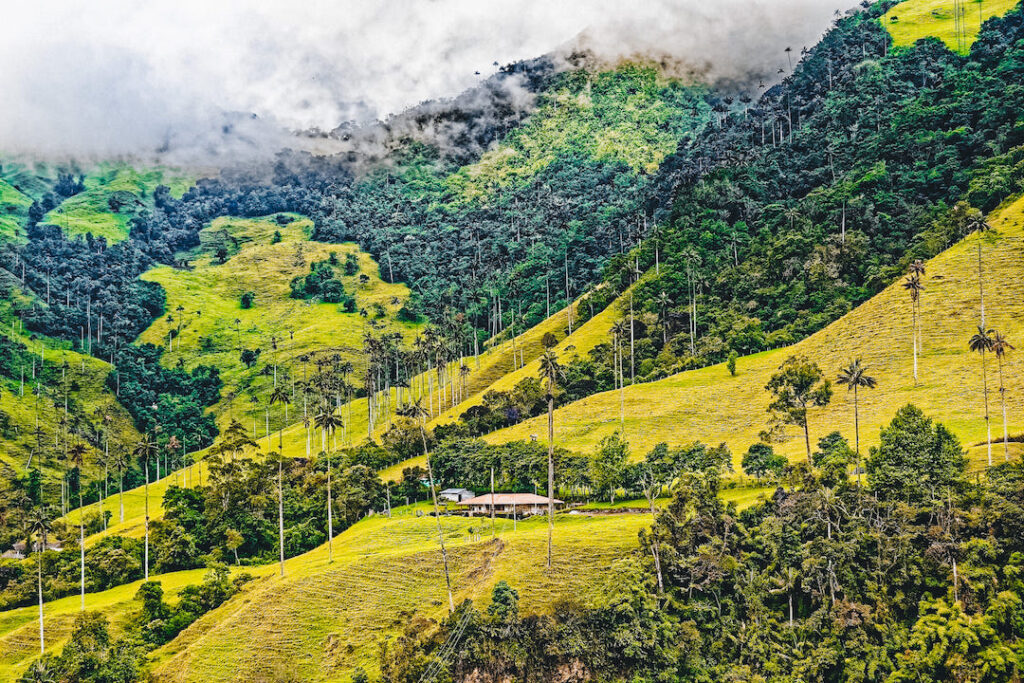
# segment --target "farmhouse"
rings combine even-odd
[[[545,497],[530,493],[499,493],[497,494],[486,494],[462,501],[461,505],[467,507],[470,515],[490,515],[493,506],[495,514],[507,515],[526,516],[546,513],[549,499]],[[556,508],[564,505],[563,501],[554,498],[554,504]]]

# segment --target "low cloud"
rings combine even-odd
[[[282,0],[215,2],[208,0],[99,0],[93,3],[59,0],[32,7],[26,3],[5,10],[6,37],[0,44],[0,93],[0,152],[53,156],[161,155],[180,160],[210,160],[276,149],[288,142],[287,131],[332,130],[346,122],[367,123],[431,99],[451,97],[483,81],[502,64],[580,45],[611,61],[624,56],[645,56],[680,65],[680,71],[735,81],[771,75],[788,64],[783,48],[811,46],[827,28],[838,6],[835,0],[656,0],[629,2],[606,0],[524,0],[501,3],[476,0],[315,0],[298,3]]]

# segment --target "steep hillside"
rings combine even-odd
[[[0,678],[11,681],[15,680],[39,655],[38,606],[29,606],[0,613]],[[120,634],[133,611],[137,610],[138,602],[134,599],[141,582],[136,581],[99,593],[89,594],[89,609],[100,611],[110,617],[113,635]],[[44,609],[45,621],[45,635],[47,652],[58,652],[69,636],[73,622],[80,612],[80,598],[76,594],[59,600],[47,602]],[[160,580],[166,596],[172,603],[183,587],[201,582],[206,570],[200,569],[161,575]]]
[[[32,202],[30,197],[17,189],[8,181],[0,177],[0,242],[21,239],[23,235],[22,225],[27,215],[27,211]]]
[[[45,215],[44,222],[60,226],[68,236],[91,234],[95,237],[103,237],[111,244],[128,238],[129,222],[139,211],[153,208],[152,194],[158,185],[169,186],[171,197],[180,198],[195,181],[195,177],[178,171],[157,168],[140,170],[122,165],[103,165],[84,174],[84,190],[63,200],[60,204]]]
[[[443,617],[447,604],[435,523],[423,505],[396,509],[391,519],[381,515],[365,519],[334,538],[333,563],[328,563],[326,546],[286,561],[286,578],[279,578],[277,564],[245,569],[260,579],[233,600],[207,615],[154,655],[156,673],[166,681],[229,681],[284,667],[298,667],[302,680],[347,681],[354,667],[376,668],[379,640],[401,633],[409,622]],[[651,521],[649,515],[559,516],[555,528],[555,564],[550,573],[544,566],[547,525],[542,519],[513,522],[499,519],[494,538],[489,519],[442,517],[456,602],[467,598],[484,602],[495,582],[506,579],[518,588],[524,613],[547,611],[557,600],[573,597],[585,603],[620,558],[636,546],[636,532]],[[0,675],[20,672],[38,651],[37,608],[27,607],[0,613]],[[87,596],[87,608],[100,610],[113,618],[115,632],[132,608],[139,581]],[[45,604],[48,649],[60,649],[79,606],[77,595]],[[200,581],[203,569],[155,576],[172,599],[183,586]]]
[[[215,220],[200,233],[201,245],[188,269],[160,266],[145,273],[142,279],[160,284],[167,294],[167,313],[152,324],[136,341],[165,346],[162,362],[169,367],[211,365],[219,369],[225,384],[214,414],[244,420],[258,411],[263,425],[263,407],[276,380],[289,383],[293,394],[296,381],[304,381],[317,362],[336,356],[354,364],[353,376],[361,378],[366,366],[362,351],[364,334],[399,333],[408,343],[421,325],[399,320],[398,314],[410,297],[406,286],[382,282],[377,264],[351,244],[332,245],[309,241],[312,221],[292,214],[279,223],[275,216],[249,219],[223,218]],[[348,308],[338,299],[328,304],[319,296],[292,298],[291,280],[310,275],[312,263],[327,263],[333,258],[337,263],[330,268],[344,289],[343,297],[355,300]],[[284,418],[275,407],[275,429]],[[349,272],[345,270],[349,256],[353,259]],[[255,395],[258,405],[249,401]],[[243,360],[246,349],[251,356]]]
[[[601,162],[624,163],[636,172],[654,173],[667,155],[674,151],[681,141],[693,137],[707,118],[711,108],[703,101],[704,89],[666,76],[655,64],[623,63],[612,70],[577,70],[561,76],[557,86],[543,93],[540,104],[523,125],[513,130],[496,148],[485,153],[478,162],[463,167],[444,180],[445,189],[459,201],[486,201],[503,188],[526,184],[561,156],[584,155]]]
[[[328,565],[326,547],[288,561],[284,580],[272,575],[196,624],[156,654],[156,674],[166,681],[228,681],[248,678],[262,672],[287,670],[305,681],[348,681],[356,665],[375,671],[380,640],[399,634],[410,624],[425,618],[440,619],[448,609],[434,519],[413,516],[411,510],[390,520],[381,516],[362,521],[335,539],[334,563]],[[544,566],[547,527],[544,519],[520,522],[516,531],[509,520],[500,520],[496,538],[491,537],[489,519],[443,518],[456,604],[467,598],[485,602],[495,582],[508,579],[518,588],[523,612],[532,613],[548,609],[555,601],[573,596],[583,602],[613,567],[614,560],[635,547],[637,531],[650,519],[642,514],[602,517],[560,517],[556,525],[554,565],[550,573]]]
[[[879,386],[860,394],[860,430],[862,450],[878,442],[878,430],[902,404],[913,403],[952,429],[971,450],[975,464],[984,461],[987,449],[975,447],[986,438],[980,355],[968,351],[967,343],[980,321],[977,263],[977,242],[982,241],[986,325],[1005,334],[1013,342],[1024,337],[1024,289],[1019,276],[1024,268],[1024,197],[1001,209],[989,219],[996,232],[991,238],[971,236],[928,262],[921,302],[922,348],[917,386],[913,378],[911,298],[898,282],[828,327],[796,345],[741,358],[735,378],[721,365],[679,374],[660,381],[625,388],[625,435],[637,458],[658,442],[681,444],[697,440],[727,443],[737,460],[767,426],[768,378],[787,357],[799,353],[818,363],[830,379],[855,357],[863,359]],[[619,393],[609,391],[561,408],[555,413],[555,436],[559,445],[590,452],[602,438],[619,429]],[[809,414],[812,440],[836,428],[853,443],[853,397],[839,386],[830,405]],[[1024,430],[1024,363],[1019,352],[1009,352],[1003,364],[1010,435],[1017,436]],[[994,442],[1002,440],[997,365],[990,356],[987,370]],[[499,443],[545,433],[545,418],[540,417],[486,437]],[[803,453],[802,437],[792,429],[778,449],[794,459]],[[1002,443],[993,445],[994,459],[1003,460]],[[1021,451],[1019,444],[1011,444],[1011,454]]]
[[[565,358],[584,357],[599,344],[609,343],[611,326],[623,316],[623,310],[628,310],[628,299],[632,290],[627,290],[603,310],[582,324],[577,324],[572,333],[565,336],[551,348],[558,355]],[[451,423],[468,409],[482,403],[484,394],[490,391],[509,391],[518,383],[525,379],[538,377],[540,364],[538,358],[543,349],[539,344],[540,340],[536,339],[538,347],[527,362],[520,363],[458,404],[436,417],[431,424],[435,426]],[[563,323],[563,332],[567,331],[564,312],[554,317]],[[527,335],[535,337],[534,331],[543,326],[539,326],[530,330]],[[528,357],[524,353],[524,360]]]
[[[59,504],[58,480],[68,464],[64,462],[65,451],[72,444],[81,443],[87,446],[87,471],[93,476],[100,468],[96,458],[112,444],[116,448],[121,444],[133,442],[138,436],[130,417],[105,383],[112,368],[107,362],[73,351],[66,342],[28,334],[12,312],[12,304],[25,298],[14,280],[5,280],[0,272],[0,285],[11,288],[9,298],[0,300],[0,404],[0,459],[5,480],[25,476],[29,470],[38,468],[43,473],[43,492],[49,502]]]
[[[891,8],[881,19],[884,25],[892,36],[894,46],[907,47],[924,38],[933,37],[940,39],[951,50],[966,54],[975,40],[984,21],[995,16],[1001,16],[1014,7],[1020,5],[1019,0],[966,0],[956,3],[945,0],[907,0]]]

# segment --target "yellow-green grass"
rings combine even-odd
[[[891,9],[880,19],[892,37],[894,45],[898,47],[911,46],[919,40],[930,37],[938,38],[952,50],[966,54],[975,40],[984,21],[992,17],[1001,16],[1020,4],[1020,0],[965,0],[960,4],[962,23],[958,34],[953,0],[906,0]]]
[[[977,252],[979,240],[983,245],[986,325],[1005,333],[1013,343],[1024,339],[1024,219],[1024,199],[1019,199],[989,217],[997,233],[989,238],[969,237],[928,262],[921,302],[922,349],[916,386],[913,375],[912,319],[910,298],[899,281],[826,328],[795,345],[739,359],[737,376],[731,377],[724,364],[682,373],[656,382],[628,387],[624,390],[625,422],[620,426],[618,391],[597,394],[559,409],[555,415],[555,441],[560,445],[586,453],[594,449],[601,439],[621,429],[637,457],[661,441],[676,445],[699,440],[710,444],[727,443],[737,461],[767,426],[769,395],[764,388],[770,376],[787,357],[800,353],[817,362],[830,379],[854,358],[862,358],[879,387],[860,391],[860,435],[862,452],[878,442],[879,428],[888,422],[899,407],[911,402],[952,429],[968,447],[986,440],[980,354],[968,352],[967,343],[979,323]],[[853,394],[838,386],[828,407],[810,410],[809,422],[812,441],[835,429],[854,443]],[[1024,432],[1024,359],[1020,351],[1009,353],[1004,363],[1007,413],[1010,435]],[[484,437],[495,443],[546,434],[546,415]],[[987,360],[993,441],[1001,440],[1002,428],[996,364],[990,354]],[[789,427],[777,448],[789,458],[804,455],[803,434]],[[974,464],[985,461],[987,448],[969,448]],[[993,444],[993,460],[1003,461],[1003,444]],[[1010,456],[1021,452],[1021,444],[1010,444]]]
[[[0,680],[14,681],[39,654],[38,606],[34,605],[0,612]],[[86,609],[104,612],[110,619],[112,635],[119,636],[139,604],[133,599],[142,581],[137,581],[100,592],[86,594]],[[67,639],[74,621],[80,611],[80,597],[78,594],[44,603],[44,630],[47,653],[58,653]],[[165,574],[153,578],[160,581],[167,601],[173,604],[182,588],[188,585],[201,583],[206,570],[199,569]],[[247,570],[256,575],[268,573],[273,567],[262,567]]]
[[[21,239],[23,231],[21,225],[27,214],[27,210],[33,201],[30,197],[17,189],[9,182],[0,177],[0,242]]]
[[[86,547],[91,546],[107,535],[119,535],[138,538],[144,537],[144,524],[146,505],[145,485],[123,490],[123,495],[119,495],[116,473],[111,471],[111,480],[106,497],[98,502],[85,506],[85,520],[97,514],[101,509],[110,515],[108,529],[86,537]],[[163,517],[162,499],[170,486],[197,487],[201,482],[206,486],[209,473],[208,465],[201,460],[189,467],[174,471],[148,484],[150,520],[157,520]],[[72,527],[77,527],[80,521],[80,512],[76,507],[58,520]],[[121,521],[120,509],[123,502],[125,521]]]
[[[611,69],[574,73],[573,83],[545,94],[537,109],[523,125],[515,129],[495,148],[487,152],[475,163],[463,167],[445,179],[444,184],[453,197],[466,201],[487,197],[497,188],[522,183],[542,172],[562,153],[584,154],[596,160],[623,162],[638,172],[654,172],[664,157],[675,149],[681,136],[698,127],[707,110],[700,98],[684,98],[682,82],[667,76],[659,65],[623,60]]]
[[[129,222],[135,210],[150,206],[153,191],[160,183],[170,187],[172,196],[180,197],[193,182],[194,178],[180,172],[159,168],[141,170],[117,165],[102,165],[84,177],[85,190],[67,199],[43,218],[45,222],[61,227],[69,235],[83,235],[90,233],[96,237],[104,237],[110,243],[121,241],[127,238],[129,233]],[[108,201],[113,194],[121,192],[131,195],[130,202],[116,213],[111,210]]]
[[[628,297],[632,293],[628,291],[619,297],[602,311],[581,325],[574,327],[572,334],[565,337],[552,349],[563,363],[574,357],[584,357],[594,348],[602,343],[610,343],[610,329],[622,315],[623,305],[628,306]],[[531,377],[538,377],[540,365],[539,357],[543,349],[536,335],[530,335],[530,342],[535,345],[533,359],[523,365],[516,363],[517,369],[506,372],[453,408],[446,411],[433,421],[433,425],[450,423],[471,407],[482,404],[484,394],[490,391],[510,391],[518,382]],[[565,312],[555,317],[565,324]]]
[[[249,399],[253,392],[265,403],[273,384],[273,375],[260,375],[265,366],[287,367],[298,380],[316,367],[304,367],[298,357],[313,352],[319,357],[337,354],[355,364],[354,377],[360,377],[366,363],[362,350],[365,332],[398,331],[410,341],[421,326],[397,320],[395,315],[409,297],[408,287],[381,281],[377,264],[353,244],[332,244],[304,241],[312,227],[309,219],[299,219],[282,228],[270,217],[260,219],[221,219],[205,230],[208,244],[214,244],[215,234],[227,232],[238,240],[238,252],[221,265],[208,255],[200,255],[188,271],[161,265],[144,273],[142,279],[160,284],[167,293],[167,312],[140,335],[137,341],[167,346],[170,332],[178,334],[161,360],[172,368],[180,362],[189,369],[204,363],[219,368],[224,384],[222,399],[212,408],[223,425],[228,416],[250,423],[254,408]],[[309,274],[311,263],[328,259],[334,252],[342,263],[348,253],[358,256],[359,273],[340,277],[347,292],[354,295],[358,309],[368,310],[368,316],[344,312],[340,305],[291,298],[290,281],[297,276]],[[260,349],[259,361],[249,369],[240,361],[240,349]],[[242,310],[240,300],[247,291],[255,294],[253,307]],[[380,303],[386,315],[375,320],[374,308]],[[282,242],[271,244],[274,231],[281,231]],[[283,419],[276,406],[274,428]],[[271,338],[277,339],[278,351],[272,351]],[[359,274],[368,276],[367,284],[360,283]],[[262,402],[257,410],[263,422]],[[292,416],[301,406],[292,406]]]
[[[419,466],[418,467],[426,468],[426,456],[421,455],[401,462],[380,471],[379,475],[384,482],[399,482],[402,478],[403,469]]]
[[[214,255],[220,246],[226,248],[229,255],[233,256],[249,245],[270,244],[278,235],[280,243],[306,242],[312,236],[313,224],[311,220],[298,214],[290,213],[282,213],[267,217],[256,218],[220,217],[215,219],[199,233],[200,243],[199,254]],[[285,216],[291,220],[283,226],[276,220],[276,216]]]
[[[766,499],[775,489],[771,487],[755,486],[741,486],[743,487],[728,488],[721,490],[719,496],[725,503],[734,503],[740,511]],[[613,503],[609,501],[592,501],[578,508],[581,511],[648,510],[650,505],[644,497],[636,499],[618,499]],[[672,501],[668,496],[654,499],[654,505],[656,509],[664,508]]]
[[[33,391],[36,386],[30,366],[25,369],[24,386],[19,378],[0,378],[0,410],[10,419],[10,428],[6,435],[0,437],[0,460],[7,476],[23,476],[29,467],[38,467],[45,473],[60,466],[54,458],[54,432],[63,414],[63,383],[45,386],[38,400]],[[38,361],[41,354],[48,368],[59,367],[67,363],[66,377],[69,400],[83,409],[90,421],[99,424],[106,415],[110,415],[109,434],[112,443],[128,443],[138,438],[132,419],[104,383],[112,367],[104,361],[66,349],[67,343],[44,338],[31,341],[18,327],[5,328],[2,333],[26,345]],[[101,453],[89,445],[85,467],[86,477],[98,476],[100,469],[96,459]],[[6,301],[0,304],[0,320],[8,319]],[[47,457],[41,458],[35,454],[38,444]],[[37,444],[36,424],[40,426],[41,441]]]
[[[52,191],[52,181],[54,174],[52,167],[44,163],[35,163],[30,166],[26,163],[4,159],[0,173],[0,178],[9,183],[16,189],[31,199],[40,199],[47,193]]]
[[[530,363],[544,352],[542,341],[545,335],[551,334],[557,339],[564,339],[568,333],[570,308],[566,307],[554,313],[540,323],[518,334],[491,345],[479,357],[479,369],[473,358],[465,361],[471,372],[466,379],[466,395],[471,398],[452,409],[449,409],[442,414],[454,413],[456,416],[472,405],[473,397],[480,396],[496,382],[500,382],[524,363]],[[572,314],[574,318],[578,316],[580,301],[575,301],[572,305]]]
[[[434,518],[416,517],[407,512],[390,520],[383,516],[367,518],[334,539],[334,562],[328,564],[326,546],[287,561],[284,580],[272,573],[221,608],[209,614],[155,654],[155,673],[166,681],[213,681],[248,680],[262,672],[287,670],[304,681],[347,681],[356,665],[375,671],[379,641],[398,634],[416,617],[439,618],[446,614],[447,600]],[[637,530],[651,521],[649,515],[559,515],[556,520],[554,563],[550,571],[545,568],[546,520],[539,518],[519,522],[515,532],[511,521],[498,519],[495,539],[488,518],[442,517],[456,603],[468,598],[484,604],[494,583],[505,579],[519,591],[521,610],[529,613],[545,611],[559,598],[589,599],[615,561],[636,547]]]
[[[622,307],[629,295],[628,290],[602,311],[581,325],[574,327],[572,334],[567,336],[567,310],[561,311],[517,338],[517,350],[522,349],[523,359],[529,359],[525,365],[512,360],[511,343],[507,342],[481,356],[481,371],[476,374],[477,381],[469,386],[468,397],[453,408],[446,410],[429,423],[433,427],[453,422],[468,409],[483,402],[483,396],[489,391],[509,391],[519,382],[529,377],[537,377],[539,369],[539,357],[543,350],[541,339],[546,332],[559,333],[555,337],[564,336],[553,349],[563,362],[572,357],[578,356],[582,357],[599,344],[609,341],[610,328],[622,314]],[[399,481],[405,468],[425,465],[425,457],[419,456],[402,462],[381,471],[380,476],[386,481]],[[579,302],[574,304],[574,311],[578,310]]]

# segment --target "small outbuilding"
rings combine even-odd
[[[464,501],[474,498],[476,494],[470,490],[462,488],[448,488],[440,491],[439,496],[441,499],[456,503],[461,503]]]
[[[521,517],[547,513],[549,498],[531,493],[501,493],[493,494],[489,493],[462,501],[461,505],[467,508],[470,516],[479,515],[490,515],[493,507],[494,514]],[[563,501],[554,498],[553,503],[557,509],[564,505]]]
[[[2,554],[2,559],[23,559],[28,556],[27,549],[28,547],[24,540],[13,543],[13,547]],[[48,541],[45,546],[45,550],[61,552],[63,548],[61,541]],[[32,552],[38,552],[41,546],[40,541],[36,540],[32,542]]]

